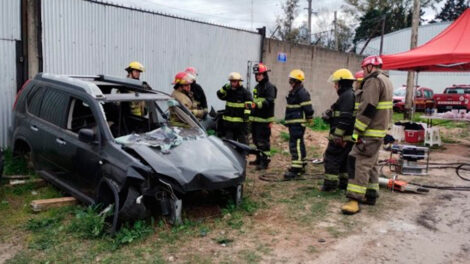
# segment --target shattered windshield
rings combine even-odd
[[[174,99],[137,101],[120,100],[104,102],[103,107],[109,128],[116,142],[123,145],[136,144],[143,144],[153,147],[160,148],[163,153],[167,153],[171,148],[180,144],[185,140],[194,140],[201,137],[205,137],[205,133],[194,118]]]

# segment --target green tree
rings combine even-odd
[[[300,31],[299,28],[295,28],[293,24],[294,20],[298,13],[299,0],[287,0],[282,4],[283,16],[277,17],[276,22],[277,33],[276,36],[284,41],[289,41],[298,42],[301,37],[299,35]]]
[[[440,21],[452,21],[457,19],[469,6],[469,1],[461,0],[447,0],[443,8],[439,14],[435,17],[435,20]]]

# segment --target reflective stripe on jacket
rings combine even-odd
[[[217,91],[217,95],[219,99],[226,101],[225,111],[222,118],[226,121],[230,122],[234,122],[238,123],[245,122],[247,117],[251,114],[251,109],[252,97],[250,92],[242,86],[232,90],[231,85],[227,84]]]
[[[382,138],[385,136],[391,122],[393,111],[393,85],[387,76],[382,71],[378,71],[371,74],[365,78],[362,85],[362,89],[358,90],[356,94],[356,103],[358,103],[357,115],[355,121],[355,133],[361,136],[370,137],[377,137]]]
[[[253,91],[253,102],[257,105],[252,111],[250,119],[253,122],[274,122],[274,113],[275,99],[277,95],[277,87],[270,83],[266,76],[263,80],[256,85]]]
[[[288,124],[305,123],[309,119],[313,119],[314,109],[313,111],[310,95],[306,89],[301,84],[291,90],[286,98],[287,102],[285,113],[285,123]]]

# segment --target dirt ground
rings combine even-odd
[[[35,251],[27,248],[31,237],[19,228],[12,231],[20,230],[18,235],[0,232],[0,264],[22,253],[37,262],[48,260],[53,263],[89,262],[126,263],[131,258],[140,263],[373,263],[470,263],[470,203],[469,192],[461,191],[432,190],[427,194],[414,194],[393,192],[381,188],[381,196],[376,206],[363,205],[359,214],[351,216],[342,215],[339,208],[346,200],[343,191],[325,194],[319,191],[322,182],[314,177],[323,170],[321,166],[310,164],[306,181],[268,182],[259,179],[261,173],[249,167],[245,189],[245,197],[256,204],[258,209],[248,214],[241,214],[237,211],[226,213],[214,206],[197,205],[193,208],[185,208],[185,215],[192,220],[201,219],[208,231],[201,235],[199,226],[195,233],[177,233],[180,238],[169,241],[160,231],[143,241],[114,252],[101,251],[92,252],[89,240],[73,252],[87,252],[87,261],[65,258],[60,248],[68,246],[65,242],[48,251]],[[273,128],[272,147],[275,153],[268,174],[281,176],[289,165],[289,159],[285,128],[276,124]],[[470,146],[468,138],[431,151],[431,162],[470,162]],[[458,178],[453,170],[431,170],[429,176],[399,176],[403,180],[431,184],[461,186],[470,184]],[[327,143],[327,133],[308,130],[305,137],[309,159],[320,158]],[[388,158],[389,152],[382,151],[381,158]],[[114,255],[120,255],[117,262]],[[18,263],[15,257],[11,263]],[[390,177],[391,172],[384,170]]]

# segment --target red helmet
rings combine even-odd
[[[260,64],[255,64],[253,68],[253,73],[255,74],[268,72],[271,70],[268,70],[267,66],[262,63],[258,63]]]
[[[384,63],[383,62],[380,56],[369,56],[364,59],[361,64],[361,67],[364,67],[368,65],[379,66],[380,66]]]
[[[182,85],[190,84],[192,83],[192,79],[187,72],[180,72],[176,74],[173,82],[171,83],[175,85],[179,84]]]
[[[192,67],[189,67],[185,69],[185,72],[190,74],[194,76],[197,76],[198,75],[197,72],[196,68]]]
[[[362,81],[364,78],[364,73],[361,69],[361,71],[356,72],[354,76],[357,81]]]

